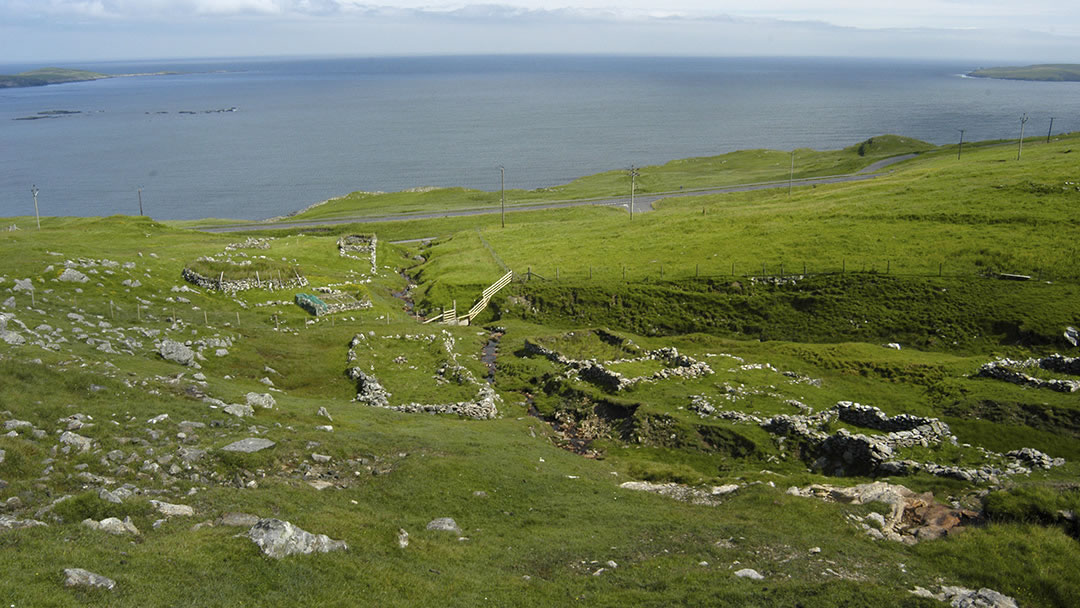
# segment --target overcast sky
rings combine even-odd
[[[1080,13],[1074,0],[912,0],[882,2],[873,0],[821,0],[811,3],[794,0],[621,0],[503,0],[484,3],[401,0],[370,3],[359,0],[0,0],[0,63],[52,63],[70,61],[282,55],[355,55],[360,56],[494,53],[582,53],[715,56],[769,55],[928,58],[999,63],[1080,62]]]

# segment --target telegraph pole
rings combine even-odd
[[[1050,143],[1051,136],[1054,118],[1055,117],[1051,117],[1050,120],[1050,125],[1048,130],[1047,139],[1047,143]]]
[[[960,141],[958,151],[958,160],[959,160],[962,152],[963,140],[965,129],[959,129],[960,135]]]
[[[501,227],[505,229],[505,170],[504,166],[500,165],[501,197]]]
[[[40,231],[40,219],[38,209],[37,197],[40,190],[35,186],[37,185],[32,185],[31,192],[33,196],[35,211],[35,215],[37,222],[37,227]]]
[[[792,191],[793,174],[794,168],[795,152],[796,151],[792,150],[791,155],[791,160],[789,178],[789,190],[788,195],[790,199]]]
[[[630,218],[632,221],[634,214],[634,198],[636,182],[636,178],[639,174],[639,170],[632,165],[629,173],[631,177],[632,181],[631,193],[630,212]]]
[[[1021,130],[1020,137],[1018,145],[1018,153],[1017,160],[1020,160],[1022,152],[1023,139],[1024,133],[1024,128],[1025,124],[1028,120],[1028,114],[1024,113],[1020,120]]]
[[[140,216],[143,216],[143,210],[142,199],[141,195],[142,187],[138,188],[138,194],[139,208]]]

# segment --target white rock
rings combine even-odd
[[[452,532],[460,535],[461,531],[454,519],[447,517],[442,518],[438,518],[431,521],[425,526],[427,530],[443,531]]]
[[[72,568],[68,569],[64,569],[65,579],[64,585],[70,587],[83,586],[100,588],[111,590],[115,587],[116,583],[111,579],[80,568]]]
[[[347,549],[347,544],[343,541],[331,539],[325,535],[314,535],[295,526],[289,522],[276,519],[261,519],[248,531],[248,537],[267,555],[276,559],[280,559],[290,555],[299,554],[307,554]]]
[[[193,508],[187,505],[173,504],[155,500],[151,500],[150,503],[159,512],[167,517],[180,516],[193,516],[194,512]]]
[[[243,418],[244,417],[254,417],[254,411],[252,407],[248,405],[238,404],[229,404],[222,409],[227,413],[231,415]]]
[[[60,437],[60,442],[78,448],[80,452],[85,452],[89,450],[93,443],[91,439],[66,430]]]
[[[764,576],[757,572],[755,569],[746,568],[737,571],[734,573],[736,577],[744,578],[748,578],[754,580],[764,580]]]
[[[276,404],[276,402],[272,395],[268,393],[261,394],[253,392],[248,392],[245,396],[247,405],[254,407],[260,407],[266,409],[272,409]]]
[[[250,453],[256,452],[276,445],[274,442],[264,438],[247,438],[220,448],[224,451]]]

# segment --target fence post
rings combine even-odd
[[[203,310],[204,316],[204,325],[208,326],[208,318],[206,310],[205,309]]]
[[[241,326],[240,325],[240,316],[238,310],[236,313],[237,327]]]
[[[804,260],[803,267],[803,275],[805,276],[807,273],[807,268],[806,263]]]

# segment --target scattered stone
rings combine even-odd
[[[451,532],[460,535],[462,532],[453,518],[444,517],[446,518],[438,518],[433,520],[426,525],[426,529],[430,530]]]
[[[16,308],[16,301],[13,295],[3,302],[3,306],[6,308]]]
[[[332,422],[332,418],[330,414],[326,408],[324,407],[320,407],[317,412],[317,416],[322,416],[326,418]]]
[[[295,526],[289,522],[277,519],[261,519],[248,531],[248,536],[268,556],[277,559],[296,554],[309,554],[317,552],[323,553],[336,550],[347,550],[347,545],[344,541],[334,540],[322,534],[314,535]]]
[[[195,364],[194,357],[194,352],[188,347],[176,341],[166,339],[162,341],[159,350],[159,354],[166,360],[186,366],[192,366]]]
[[[248,392],[246,395],[246,402],[248,406],[259,407],[266,409],[272,409],[276,404],[275,399],[268,393],[261,394],[253,392]]]
[[[165,420],[169,418],[169,414],[162,414],[152,418],[146,421],[150,424],[156,424]]]
[[[151,500],[150,503],[159,512],[167,517],[180,516],[193,516],[194,512],[193,508],[187,505],[173,504],[155,500]]]
[[[998,592],[987,588],[982,588],[978,591],[956,586],[941,586],[941,591],[936,594],[927,589],[918,586],[909,592],[915,596],[949,603],[954,608],[1018,608],[1018,605],[1014,599]]]
[[[0,531],[9,530],[48,525],[44,522],[31,519],[20,520],[6,515],[0,515]]]
[[[124,535],[126,534],[139,535],[139,531],[132,522],[129,516],[123,520],[113,517],[103,519],[99,522],[92,519],[85,519],[81,524],[92,529],[101,531],[116,535]]]
[[[403,528],[399,528],[397,539],[398,546],[403,549],[409,546],[409,535],[407,531]]]
[[[331,482],[323,480],[311,480],[313,481],[308,481],[308,485],[319,491],[325,490],[334,486],[335,485]]]
[[[329,425],[320,425],[315,427],[316,430],[327,432],[333,432],[333,426]]]
[[[13,289],[14,292],[23,292],[30,293],[35,291],[35,289],[31,279],[27,278],[28,279],[15,279],[15,285]]]
[[[331,461],[331,457],[329,455],[325,455],[316,453],[312,453],[311,456],[312,460],[318,463],[327,463]]]
[[[93,441],[89,438],[77,434],[66,430],[60,437],[60,442],[78,448],[80,452],[86,452],[92,447]]]
[[[221,515],[216,521],[216,525],[235,527],[241,527],[250,528],[258,523],[261,519],[257,516],[252,514],[236,512],[229,512]]]
[[[64,569],[65,578],[64,585],[68,587],[88,587],[99,588],[107,590],[112,590],[116,584],[114,580],[80,568],[72,568],[68,569]]]
[[[1080,330],[1074,327],[1068,326],[1065,331],[1064,334],[1065,339],[1071,343],[1074,347],[1080,345]],[[18,280],[15,282],[18,283]]]
[[[89,281],[89,277],[81,272],[72,268],[66,268],[58,278],[62,282],[70,282],[85,283]]]
[[[701,505],[714,506],[721,504],[718,496],[711,491],[695,488],[673,482],[665,483],[656,483],[644,481],[631,481],[620,484],[620,488],[655,493],[677,500]]]
[[[115,494],[104,488],[100,488],[98,494],[98,495],[101,500],[115,504],[122,504],[122,499]]]
[[[235,442],[221,448],[220,449],[224,451],[249,453],[253,453],[276,445],[274,442],[264,438],[248,438]]]
[[[247,417],[254,417],[254,411],[252,407],[248,405],[238,404],[229,404],[224,407],[223,411],[231,415],[242,418]]]
[[[752,580],[764,580],[765,577],[753,569],[746,568],[737,571],[734,573],[736,577],[743,578],[748,578]]]

